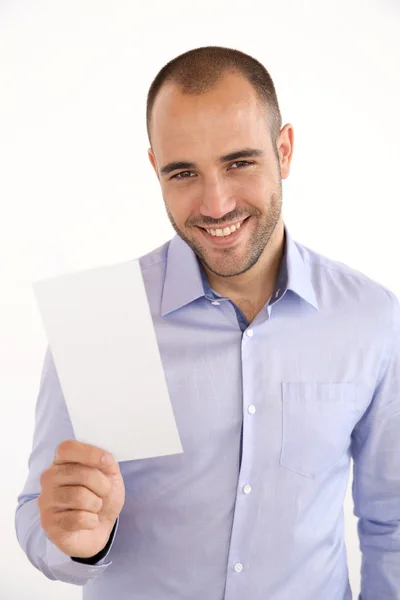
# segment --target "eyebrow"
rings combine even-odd
[[[219,158],[219,162],[222,164],[230,161],[237,160],[243,158],[249,158],[260,157],[264,155],[264,153],[262,150],[250,148],[245,148],[230,153]],[[165,176],[176,170],[182,170],[193,169],[197,168],[196,163],[184,161],[175,161],[167,164],[160,169],[160,173]]]

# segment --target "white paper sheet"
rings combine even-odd
[[[180,453],[182,449],[172,409],[139,263],[135,261],[82,271],[36,282],[33,287],[77,440],[97,446],[112,453],[118,461],[138,459]]]

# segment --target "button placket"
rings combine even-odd
[[[236,492],[236,500],[229,555],[225,599],[237,599],[243,590],[237,586],[246,586],[247,578],[246,563],[251,555],[248,534],[248,527],[252,528],[252,516],[257,498],[256,490],[252,488],[254,468],[254,461],[258,459],[254,454],[254,445],[253,441],[256,428],[256,405],[250,402],[258,402],[256,383],[254,376],[255,360],[257,356],[257,337],[255,327],[249,327],[242,332],[241,344],[243,392],[242,405],[243,424],[242,439],[242,456],[239,479]]]

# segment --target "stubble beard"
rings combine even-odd
[[[231,277],[239,275],[249,270],[258,262],[269,242],[281,215],[282,207],[282,185],[280,180],[279,185],[279,191],[271,194],[268,213],[263,215],[260,211],[248,213],[242,216],[251,216],[252,220],[256,219],[256,225],[250,238],[247,242],[247,246],[245,250],[229,248],[218,248],[218,257],[210,256],[210,252],[195,239],[188,236],[182,229],[178,227],[170,211],[166,208],[168,216],[172,226],[177,234],[195,253],[198,258],[211,272],[220,277]],[[237,211],[233,211],[226,216],[225,221],[240,220],[241,216]],[[197,223],[202,226],[212,226],[212,223],[203,223]],[[189,232],[194,225],[187,224]],[[223,223],[219,223],[218,227],[223,227]]]

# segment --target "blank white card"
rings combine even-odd
[[[82,271],[36,282],[33,286],[54,361],[77,440],[97,446],[112,453],[118,461],[137,459],[181,453],[182,449],[173,413],[139,262],[135,261]]]

